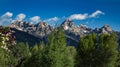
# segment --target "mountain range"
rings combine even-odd
[[[40,41],[44,41],[46,44],[47,40],[47,35],[48,35],[55,29],[54,27],[50,25],[45,22],[40,22],[36,24],[32,24],[28,22],[23,21],[19,21],[17,20],[13,22],[7,27],[10,27],[11,30],[14,31],[14,34],[16,38],[17,42],[27,42],[28,44],[33,45],[40,42]],[[77,46],[77,44],[79,41],[80,37],[85,36],[92,33],[97,33],[98,35],[102,33],[105,34],[109,34],[113,32],[115,32],[117,35],[118,41],[120,45],[120,32],[119,32],[112,30],[112,28],[108,25],[104,25],[104,26],[100,28],[96,28],[94,29],[90,28],[83,24],[76,26],[72,20],[67,19],[58,27],[62,27],[64,32],[65,32],[66,36],[66,40],[68,45],[73,46]]]

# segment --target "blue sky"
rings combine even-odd
[[[90,27],[92,28],[99,27],[103,26],[104,24],[108,24],[115,30],[120,31],[120,0],[0,0],[0,24],[2,25],[6,25],[10,23],[10,21],[16,20],[25,20],[31,22],[36,23],[42,20],[48,22],[50,24],[54,24],[58,23],[58,24],[65,20],[67,18],[68,18],[72,19],[75,23],[76,25],[81,24],[85,24]],[[95,16],[92,16],[93,15]]]

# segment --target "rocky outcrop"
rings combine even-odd
[[[109,34],[113,32],[112,28],[108,25],[104,25],[104,26],[100,28],[97,28],[93,31],[96,33],[101,34],[101,33],[105,34]]]
[[[9,26],[10,28],[14,28],[18,30],[25,31],[27,29],[25,28],[31,27],[35,26],[34,25],[30,23],[28,23],[24,21],[20,21],[16,20],[17,21],[13,21]]]
[[[70,30],[70,28],[74,28],[74,22],[71,20],[67,19],[60,25],[62,26],[64,30]]]
[[[49,34],[53,31],[53,27],[44,22],[40,22],[37,24],[33,26],[36,28],[32,33],[33,34],[36,36],[43,37]]]
[[[79,42],[80,37],[85,36],[89,34],[94,33],[101,34],[101,33],[105,34],[109,34],[113,32],[114,32],[110,26],[108,25],[104,25],[103,27],[94,29],[90,28],[83,24],[79,25],[80,26],[76,26],[72,20],[66,19],[68,20],[66,20],[59,26],[63,28],[63,30],[66,34],[66,38],[68,45],[72,45],[77,46],[78,40]],[[35,37],[40,38],[36,40],[38,42],[37,40],[42,40],[46,42],[47,40],[46,41],[46,36],[51,33],[54,29],[53,27],[44,22],[40,22],[36,24],[32,24],[28,22],[22,21],[14,21],[13,23],[8,26],[11,28],[13,28],[22,32],[28,33],[29,34]],[[120,34],[118,31],[117,33],[118,38],[119,44],[120,42]],[[19,34],[21,33],[17,33],[15,34]]]
[[[36,24],[35,25],[28,22],[20,21],[14,21],[13,23],[9,25],[10,28],[14,28],[18,30],[26,32],[32,35],[36,36],[40,38],[42,38],[47,35],[52,31],[53,31],[53,27],[44,22],[40,22]]]
[[[83,36],[88,34],[92,32],[92,29],[87,27],[86,25],[82,24],[78,26],[75,26],[73,21],[72,21],[68,19],[64,21],[61,25],[66,32],[71,33],[72,33],[77,36],[80,35],[78,36]]]
[[[70,46],[71,45],[77,46],[77,44],[79,41],[80,37],[84,36],[91,33],[93,30],[92,29],[87,27],[86,25],[82,24],[78,26],[75,26],[73,21],[68,19],[64,21],[61,25],[61,26],[65,32],[66,34],[67,42]]]

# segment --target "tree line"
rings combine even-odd
[[[0,67],[119,67],[120,65],[120,54],[117,41],[116,35],[115,33],[107,34],[100,34],[100,35],[93,33],[86,36],[81,37],[79,41],[78,46],[75,48],[74,46],[70,46],[66,45],[66,40],[65,33],[61,30],[63,29],[56,29],[47,37],[48,39],[47,44],[44,44],[44,42],[40,42],[40,44],[35,44],[33,47],[29,46],[29,44],[25,43],[18,43],[14,45],[10,46],[8,46],[8,49],[1,48],[2,45],[5,45],[2,43],[2,39],[0,42]],[[1,34],[0,33],[0,38],[4,37]]]

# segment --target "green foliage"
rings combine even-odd
[[[1,48],[0,49],[0,67],[3,67],[12,66],[10,67],[15,66],[15,62],[16,64],[15,59],[11,51],[9,51],[9,52]]]
[[[81,38],[79,44],[78,49],[77,47],[77,52],[78,54],[76,60],[77,58],[77,65],[75,66],[80,67],[114,67],[115,65],[115,61],[116,63],[118,53],[117,48],[118,44],[117,43],[116,37],[114,33],[113,33],[109,35],[105,34],[100,34],[102,35],[98,36],[95,34],[91,34],[87,36]]]
[[[100,53],[100,57],[98,58],[101,58],[100,61],[102,60],[101,65],[104,67],[115,67],[116,62],[118,54],[118,50],[117,49],[118,45],[117,41],[116,36],[113,32],[111,35],[107,35],[103,34],[100,35],[100,43],[99,41],[100,45],[99,52]]]
[[[116,62],[116,67],[120,67],[120,50],[117,52],[119,52],[117,61]]]
[[[9,48],[13,46],[14,44],[15,46],[15,40],[13,35],[12,37],[12,33],[8,27],[4,27],[0,26],[0,67],[14,66],[13,65],[15,64],[14,59],[14,58],[10,49]]]
[[[14,45],[11,49],[13,55],[16,63],[15,66],[21,66],[21,65],[25,60],[31,56],[31,55],[28,44],[26,43],[27,44],[21,43],[17,43],[19,44]]]
[[[120,67],[120,51],[118,49],[118,45],[115,33],[107,34],[101,34],[99,35],[94,33],[83,37],[81,38],[78,46],[76,50],[76,48],[72,46],[67,46],[66,43],[66,39],[65,34],[62,30],[61,28],[55,29],[49,36],[48,34],[48,39],[47,44],[45,44],[42,42],[31,47],[26,43],[18,43],[15,45],[11,45],[10,43],[12,42],[13,43],[15,43],[14,38],[12,39],[13,38],[6,39],[3,43],[4,36],[1,35],[3,34],[7,34],[9,31],[10,33],[9,28],[6,28],[0,27],[0,33],[2,33],[0,36],[0,67]],[[7,48],[6,45],[6,40],[11,40],[9,44],[8,42]],[[118,52],[118,50],[119,51],[119,55]],[[7,33],[6,32],[7,30]],[[76,51],[77,50],[77,53]]]
[[[90,34],[90,35],[83,37],[80,39],[79,45],[77,49],[77,53],[78,53],[76,60],[77,60],[76,63],[77,63],[77,67],[95,67],[96,61],[94,60],[96,60],[95,56],[96,58],[95,52],[96,54],[96,44],[97,46],[96,42],[97,36],[96,34]]]
[[[74,61],[72,57],[69,55],[73,55],[71,54],[70,54],[68,49],[66,45],[66,41],[65,34],[62,30],[63,29],[58,29],[54,31],[54,33],[53,31],[51,35],[49,35],[48,40],[48,44],[46,48],[47,50],[44,52],[46,53],[45,57],[46,61],[44,62],[47,62],[46,67],[73,67],[74,65]]]
[[[42,43],[39,45],[36,44],[36,45],[32,47],[31,52],[32,55],[25,61],[24,62],[22,65],[22,67],[45,67],[42,65],[47,64],[42,62],[46,59],[43,59],[44,51],[44,43]]]

